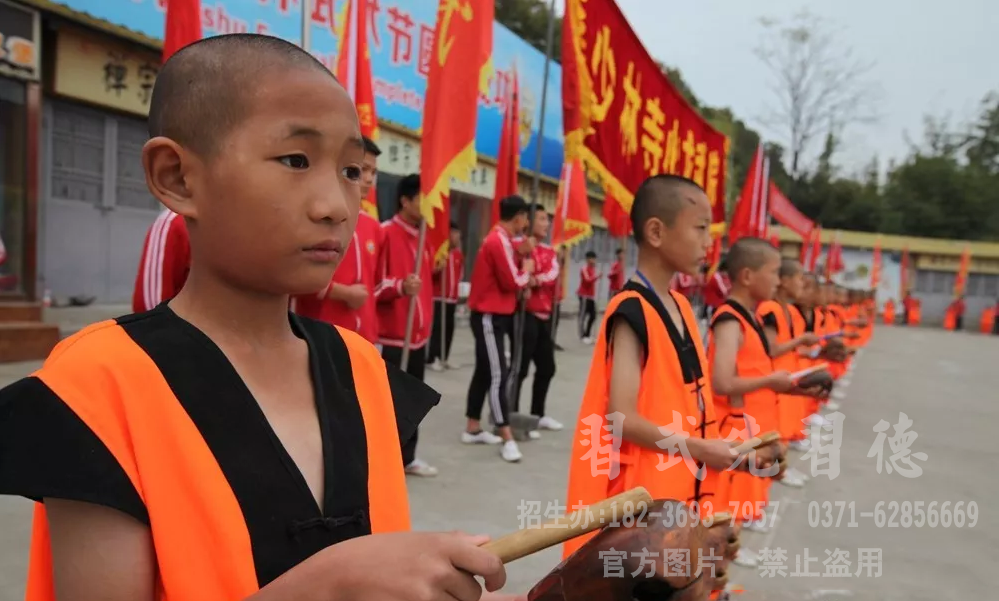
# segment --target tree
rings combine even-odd
[[[765,18],[760,21],[764,31],[761,42],[755,50],[756,54],[769,69],[773,77],[772,88],[777,99],[762,118],[765,125],[784,134],[789,153],[791,178],[798,180],[804,171],[805,156],[814,140],[827,133],[839,138],[848,126],[875,121],[875,88],[866,79],[874,65],[854,58],[851,50],[838,39],[837,33],[821,18],[804,10],[787,21]]]
[[[546,52],[547,33],[549,13],[549,2],[542,0],[495,0],[495,19],[541,52]],[[562,17],[556,17],[552,54],[552,60],[558,63],[560,56],[562,25]]]

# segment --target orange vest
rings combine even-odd
[[[800,405],[805,402],[802,397],[792,395],[780,394],[778,406],[778,428],[784,440],[793,440],[802,429]],[[804,330],[803,323],[801,329],[796,329],[789,309],[776,300],[762,302],[757,311],[757,318],[761,320],[764,315],[771,313],[776,317],[777,325],[776,343],[785,344],[792,341],[798,334]],[[793,373],[803,368],[803,364],[795,348],[788,352],[773,359],[774,369],[783,370]]]
[[[802,420],[817,412],[819,408],[819,404],[816,398],[810,397],[797,397],[805,401],[797,407],[798,411],[798,420],[796,424],[797,429],[792,436],[792,440],[801,440],[806,438]],[[805,332],[807,328],[806,320],[798,307],[792,304],[788,306],[788,312],[790,316],[794,332]],[[818,361],[801,355],[797,353],[800,369],[804,369],[816,365]]]
[[[250,537],[238,502],[212,452],[153,361],[115,321],[96,323],[60,343],[36,375],[100,438],[124,470],[147,509],[157,565],[157,600],[211,599],[222,601],[242,600],[258,590]],[[410,528],[407,494],[396,419],[385,365],[374,347],[352,332],[338,328],[350,354],[356,392],[363,417],[368,454],[368,510],[372,532],[406,531]],[[53,566],[44,504],[35,505],[26,599],[30,601],[54,601]],[[73,346],[87,336],[86,345]]]
[[[719,432],[725,440],[746,440],[763,432],[779,430],[779,397],[774,391],[765,388],[743,395],[743,407],[732,407],[729,397],[715,394],[716,412],[720,419]],[[720,480],[717,496],[733,513],[737,521],[746,522],[760,518],[768,497],[768,483],[762,478],[746,472],[727,470]],[[715,322],[721,315],[732,314],[739,320],[743,334],[743,342],[738,352],[736,364],[738,377],[755,378],[766,376],[774,371],[774,365],[765,342],[765,335],[748,312],[744,315],[727,301],[713,315]],[[714,365],[715,344],[713,330],[708,349],[710,361]]]
[[[894,302],[890,300],[888,300],[885,305],[883,315],[884,323],[887,325],[894,325],[896,318],[896,314]]]
[[[996,309],[992,307],[988,307],[983,310],[980,320],[980,331],[984,334],[992,334],[996,317]]]
[[[734,429],[749,429],[743,418],[749,415],[755,423],[753,431],[742,439],[748,439],[763,431],[776,430],[778,426],[777,409],[777,394],[769,389],[762,389],[743,395],[743,407],[733,407],[728,396],[715,395],[716,414],[721,418],[720,433],[724,438]],[[726,303],[719,307],[712,318],[715,322],[720,315],[732,314],[739,320],[743,333],[743,343],[737,355],[737,375],[742,378],[756,378],[765,376],[775,371],[774,364],[757,324],[750,321],[730,304]],[[713,366],[715,350],[713,331],[708,348],[709,359]]]
[[[607,419],[613,356],[608,354],[606,318],[600,326],[570,454],[567,509],[588,506],[636,486],[644,486],[654,499],[673,499],[697,505],[701,515],[711,515],[717,473],[681,461],[665,469],[661,463],[668,460],[667,451],[644,448],[626,440],[615,439],[614,444],[621,444],[616,452],[610,450],[606,457],[597,453],[601,435],[611,432],[614,421]],[[696,319],[687,299],[677,292],[670,292],[680,310],[686,328],[695,347],[703,374],[692,383],[686,383],[678,351],[658,310],[638,292],[626,289],[610,300],[604,316],[612,315],[620,303],[628,299],[640,299],[648,336],[649,351],[642,373],[637,409],[644,418],[655,424],[707,439],[719,438],[706,362]],[[567,557],[587,541],[590,536],[581,536],[563,544],[563,557]],[[611,479],[611,470],[618,471]]]

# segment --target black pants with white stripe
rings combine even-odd
[[[581,339],[590,338],[593,324],[596,318],[596,308],[595,299],[589,298],[579,297],[579,334]]]
[[[452,303],[443,303],[443,311],[442,304],[438,299],[434,301],[434,316],[432,334],[427,354],[427,363],[432,364],[439,358],[446,362],[449,357],[454,335],[456,304]],[[445,355],[441,358],[442,336]]]
[[[475,366],[468,392],[466,418],[480,421],[484,402],[488,397],[491,416],[496,426],[508,426],[507,380],[510,376],[510,369],[504,352],[506,340],[510,337],[513,327],[513,316],[471,312],[470,323],[475,342]]]
[[[531,414],[538,417],[545,417],[545,403],[548,390],[556,369],[554,354],[554,342],[552,336],[552,318],[543,320],[532,314],[526,314],[521,366],[519,372],[520,385],[518,389],[522,395],[523,383],[528,375],[530,363],[534,361],[535,369],[532,391]],[[519,411],[519,395],[515,402],[515,408]]]
[[[425,375],[425,349],[411,349],[408,358],[408,365],[406,371],[412,376],[423,382]],[[402,441],[402,453],[404,466],[409,466],[416,458],[416,450],[418,439],[418,428],[408,441]],[[402,367],[402,348],[385,346],[382,352],[382,357],[387,363],[391,363],[398,367]]]

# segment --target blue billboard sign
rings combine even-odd
[[[436,18],[438,0],[365,0],[369,7],[368,31],[375,84],[376,110],[378,118],[413,130],[420,130],[426,87],[427,60]],[[502,120],[502,99],[515,65],[519,76],[522,115],[521,166],[534,170],[540,108],[545,56],[499,23],[494,23],[493,61],[496,72],[488,95],[480,98],[476,144],[477,153],[496,159]],[[301,42],[302,0],[201,0],[204,35],[245,32],[274,35],[296,43]],[[163,37],[166,0],[56,0],[70,8],[158,39]],[[559,178],[563,159],[562,136],[561,67],[552,61],[547,94],[547,106],[542,144],[542,174]],[[337,43],[334,22],[343,5],[343,0],[311,0],[311,30],[310,51],[330,68],[334,69]]]

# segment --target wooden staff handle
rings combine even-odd
[[[735,447],[734,450],[740,455],[744,454],[757,449],[774,443],[780,440],[780,433],[775,431],[771,431],[750,439]]]
[[[608,524],[621,521],[625,518],[639,514],[652,503],[652,498],[644,487],[637,487],[618,495],[550,521],[537,528],[523,529],[485,544],[484,548],[498,555],[505,564],[601,528]]]
[[[712,528],[732,521],[732,514],[729,512],[719,512],[712,515],[712,516],[704,519],[703,523],[706,528]]]

